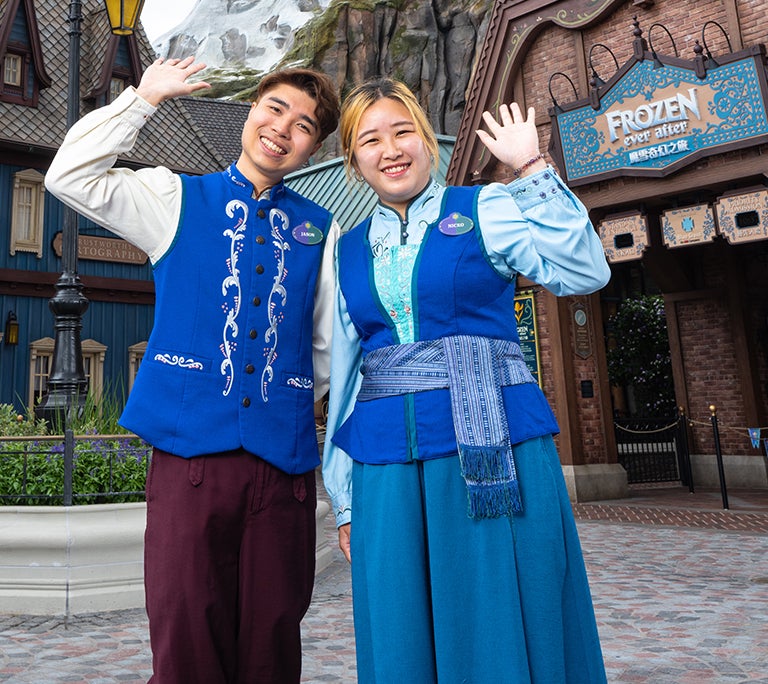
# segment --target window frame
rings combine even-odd
[[[14,89],[18,89],[20,94],[21,94],[24,81],[24,59],[22,55],[10,51],[5,53],[3,60],[3,85]],[[13,60],[17,62],[17,67],[15,70],[18,75],[17,83],[7,80],[9,60]]]
[[[128,347],[129,356],[128,361],[128,388],[129,394],[132,389],[141,364],[145,355],[148,342],[146,341],[141,341]]]
[[[9,252],[12,257],[18,252],[26,252],[35,253],[38,259],[42,257],[43,246],[45,193],[44,178],[43,174],[34,169],[27,169],[16,173],[13,175],[12,209]],[[21,228],[20,224],[22,220],[21,193],[22,189],[30,189],[29,223],[29,231],[24,230],[24,238],[19,235]]]
[[[28,405],[33,412],[37,404],[47,390],[47,382],[51,368],[55,343],[54,338],[46,337],[30,342],[29,347],[30,351],[29,374]],[[94,402],[98,404],[102,399],[104,387],[104,362],[108,347],[92,339],[88,339],[81,342],[84,369],[89,369],[86,373],[88,392]],[[38,372],[37,365],[37,360],[47,358],[47,373]],[[41,381],[37,386],[35,381],[39,378],[45,380],[44,387]]]
[[[106,104],[109,104],[115,100],[129,85],[129,79],[121,74],[113,73],[110,78],[109,85],[106,92]],[[121,84],[121,88],[119,92],[114,88],[117,83]]]
[[[33,85],[31,94],[28,90],[29,70],[32,66],[32,57],[29,51],[21,47],[13,47],[9,45],[3,55],[2,74],[0,81],[0,101],[28,106],[37,106],[38,86],[36,79]],[[19,84],[8,83],[5,78],[6,62],[7,58],[17,58],[19,62]]]
[[[30,352],[28,394],[27,403],[30,410],[33,411],[47,390],[47,380],[49,376],[53,357],[54,338],[46,337],[30,342],[29,346]],[[37,359],[47,359],[47,372],[38,372],[37,365]],[[39,390],[36,380],[40,377]]]

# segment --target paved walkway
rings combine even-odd
[[[685,488],[669,488],[635,491],[629,499],[591,504],[574,505],[590,578],[610,684],[768,684],[768,491],[729,492],[729,510],[723,510],[720,492],[704,491],[691,494]],[[146,619],[140,610],[73,617],[69,620],[23,616],[0,616],[0,682],[15,684],[52,684],[60,682],[116,683],[139,684],[150,675]],[[333,563],[318,576],[313,602],[304,624],[304,682],[356,683],[349,569],[337,550]],[[325,533],[331,541],[336,539],[330,520]]]

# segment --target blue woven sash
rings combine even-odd
[[[441,339],[390,346],[371,351],[365,357],[362,368],[363,380],[357,399],[363,401],[415,392],[446,388],[450,391],[453,422],[457,440],[462,473],[467,485],[469,514],[470,518],[495,518],[522,511],[522,506],[501,390],[503,386],[535,382],[523,359],[519,345],[515,342],[474,336],[449,336]]]

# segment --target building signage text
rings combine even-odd
[[[640,212],[626,212],[605,217],[598,225],[598,231],[607,259],[611,263],[641,259],[644,251],[650,245],[650,240],[646,216]]]
[[[765,101],[768,90],[762,49],[752,48],[720,59],[721,64],[707,71],[704,78],[699,78],[694,70],[692,61],[668,57],[660,68],[648,55],[640,61],[633,57],[599,92],[599,100],[583,100],[552,110],[554,155],[569,184],[574,185],[625,175],[661,177],[674,172],[702,157],[730,150],[768,142],[768,115]]]
[[[146,263],[148,258],[146,253],[123,240],[119,239],[96,236],[78,235],[78,258],[93,260],[140,265]],[[58,232],[54,237],[53,246],[55,252],[60,258],[62,251],[62,233]]]
[[[541,386],[538,337],[534,296],[533,292],[528,291],[516,293],[514,305],[514,312],[521,349],[526,365],[540,386]]]

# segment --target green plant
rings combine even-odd
[[[87,394],[82,409],[71,417],[71,428],[75,434],[128,434],[128,431],[118,424],[118,420],[125,402],[124,393],[120,387],[106,386],[99,401],[95,400],[92,394]],[[64,434],[63,415],[54,420],[50,431],[54,434]]]
[[[63,467],[60,459],[56,459],[49,451],[51,446],[35,441],[30,442],[0,443],[0,493],[5,497],[1,502],[7,505],[15,505],[24,504],[33,505],[45,503],[48,497],[61,496],[63,491]]]
[[[623,300],[614,316],[609,317],[609,329],[612,335],[612,344],[607,353],[609,379],[612,385],[626,388],[634,395],[635,413],[647,417],[664,417],[674,415],[676,407],[670,354],[663,298],[658,295],[647,295],[636,298]]]
[[[142,501],[151,448],[137,437],[118,438],[94,436],[75,439],[72,463],[72,480],[73,502],[77,504],[138,501]],[[0,441],[0,505],[47,505],[62,503],[64,490],[64,442],[59,440]]]
[[[0,404],[0,436],[39,436],[48,434],[48,427],[45,421],[41,419],[37,419],[32,413],[25,416],[18,413],[13,405],[9,404]]]
[[[73,502],[79,503],[142,501],[151,448],[137,437],[131,435],[117,424],[121,403],[115,400],[114,394],[105,394],[105,398],[98,405],[88,399],[81,414],[75,418],[71,427],[75,435],[72,464]],[[13,438],[26,437],[30,439],[12,439],[0,440],[0,505],[46,505],[62,503],[64,488],[64,451],[63,426],[55,425],[50,429],[47,423],[30,413],[26,416],[19,415],[12,405],[0,404],[0,436]]]
[[[118,495],[110,495],[109,500],[113,502],[120,502],[130,500],[141,500],[143,497],[126,493],[133,492],[143,492],[149,459],[149,448],[139,437],[128,440],[94,437],[90,439],[76,440],[73,467],[73,490],[76,494],[89,499],[83,503],[105,500],[105,495],[114,492],[122,492]]]

